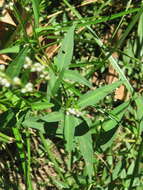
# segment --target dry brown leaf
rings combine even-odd
[[[11,58],[8,56],[4,54],[0,54],[0,64],[4,64],[7,65],[10,60],[11,62]]]
[[[16,25],[12,18],[7,10],[4,10],[3,12],[3,16],[1,17],[1,21],[5,23],[7,23],[11,25],[16,26]]]
[[[54,55],[58,50],[60,46],[59,46],[56,44],[53,45],[47,48],[45,52],[47,55],[47,56],[49,59],[53,57]]]

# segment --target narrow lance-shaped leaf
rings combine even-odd
[[[52,112],[43,116],[40,117],[41,120],[48,122],[54,122],[61,121],[64,117],[64,115],[62,111],[58,111],[60,112]]]
[[[52,103],[46,102],[41,102],[39,101],[31,104],[31,108],[34,110],[41,110],[50,108],[54,106]]]
[[[20,47],[18,46],[14,46],[4,49],[0,50],[0,54],[11,53],[18,53],[20,51]]]
[[[85,161],[86,165],[86,170],[88,177],[89,175],[90,182],[93,174],[93,153],[92,140],[91,133],[89,132],[87,133],[85,135],[78,137],[78,139],[80,151]]]
[[[75,128],[81,121],[81,120],[77,118],[72,115],[65,115],[64,126],[64,135],[66,143],[66,149],[68,152],[68,169],[71,170],[71,159],[72,161],[71,155],[72,157],[71,153],[73,149],[74,142],[74,138]]]
[[[87,80],[86,79],[86,78],[81,75],[78,71],[70,70],[66,70],[64,73],[64,78],[67,79],[74,81],[87,86],[90,88],[92,87],[91,83]]]
[[[32,2],[32,4],[34,15],[35,24],[36,28],[39,26],[39,0],[31,0]]]
[[[15,59],[11,62],[6,71],[6,73],[9,77],[13,78],[19,75],[20,73],[25,60],[25,58],[28,52],[29,48],[27,47],[25,47],[25,48],[21,50]]]
[[[125,112],[128,107],[130,102],[128,102],[130,101],[126,102],[113,109],[109,114],[109,117],[111,114],[111,117],[107,120],[104,121],[102,127],[105,131],[111,130],[112,128],[116,127],[121,120]]]
[[[57,66],[59,70],[59,71],[63,71],[61,70],[66,69],[71,62],[73,53],[74,39],[74,32],[75,26],[71,26],[73,27],[70,27],[62,42],[62,44],[56,59]]]
[[[81,96],[77,104],[80,108],[83,108],[87,106],[92,105],[97,103],[110,93],[115,89],[123,83],[121,81],[117,81],[119,82],[116,82],[112,84],[101,87],[96,89],[97,90],[90,91],[85,94]]]
[[[64,135],[66,142],[66,148],[68,152],[71,152],[73,148],[73,143],[75,128],[77,125],[81,123],[81,120],[71,115],[65,115],[64,131]]]

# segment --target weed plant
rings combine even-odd
[[[134,190],[143,190],[143,158],[142,154],[143,148],[143,98],[142,94],[143,86],[143,62],[143,6],[141,1],[114,1],[110,0],[74,1],[18,0],[8,1],[4,0],[1,6],[0,60],[0,155],[0,189],[5,190],[37,190],[58,190],[62,189],[69,190]],[[11,19],[3,21],[6,13]]]

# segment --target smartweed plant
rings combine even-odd
[[[91,190],[129,190],[133,189],[142,190],[143,184],[142,167],[143,133],[143,101],[142,90],[143,74],[142,60],[143,52],[142,48],[143,36],[143,7],[140,1],[131,1],[124,2],[120,1],[80,1],[74,2],[66,0],[59,1],[33,0],[14,0],[8,1],[4,0],[1,6],[1,31],[2,29],[0,48],[0,131],[1,152],[0,165],[0,189],[22,189],[33,190],[38,189],[42,190],[46,189],[57,190],[63,189],[76,190],[80,189]],[[9,15],[6,23],[5,15]]]

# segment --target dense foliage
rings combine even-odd
[[[39,190],[49,189],[53,190],[68,189],[77,190],[81,188],[87,190],[129,190],[133,189],[142,190],[143,184],[142,156],[143,146],[142,132],[143,128],[143,98],[142,94],[143,86],[143,68],[142,64],[143,56],[143,6],[141,1],[86,0],[76,1],[17,0],[9,1],[4,0],[1,6],[0,26],[1,30],[0,35],[0,129],[1,156],[0,161],[0,189],[14,190],[18,189]]]

